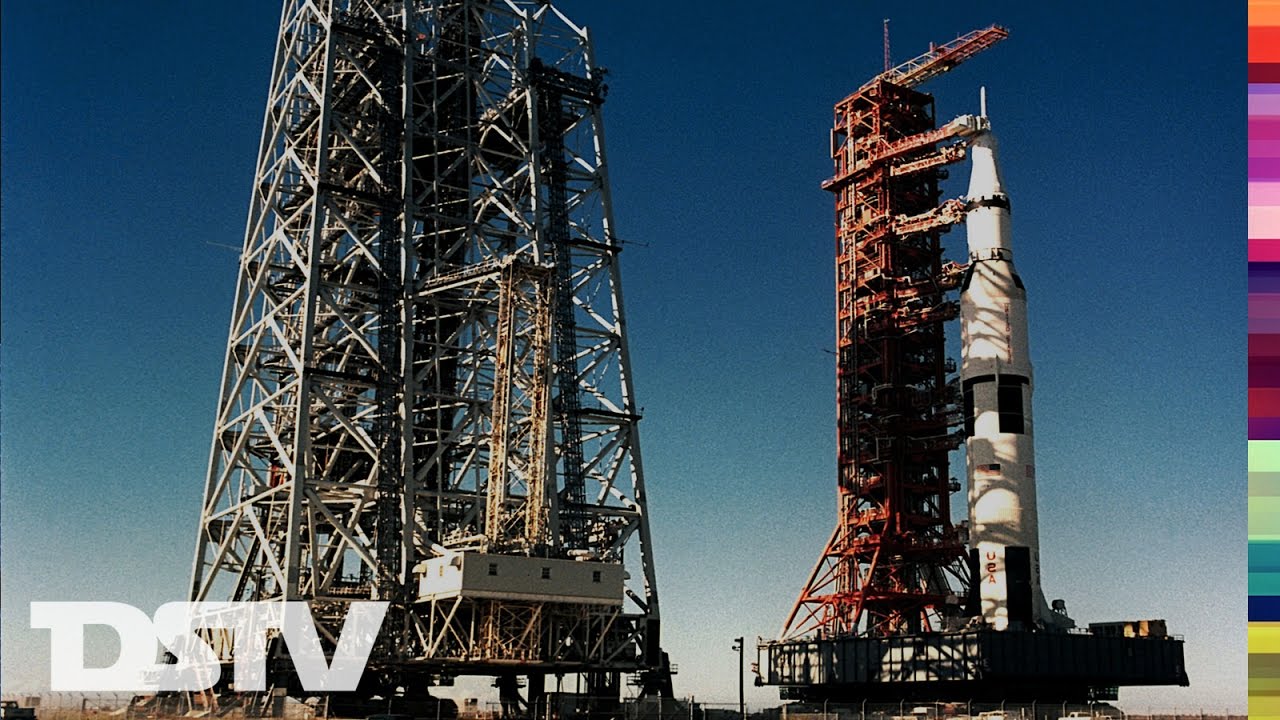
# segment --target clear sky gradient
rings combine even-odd
[[[890,16],[896,62],[993,21],[1011,28],[1011,38],[925,87],[937,96],[940,120],[977,110],[978,87],[985,84],[1012,203],[1018,268],[1029,290],[1044,588],[1082,622],[1163,617],[1186,641],[1190,689],[1122,689],[1122,708],[1244,711],[1246,690],[1245,241],[1244,4],[1079,1],[1078,3],[688,2],[572,2],[559,6],[595,32],[597,58],[611,70],[605,117],[626,294],[667,649],[680,668],[675,691],[707,701],[736,702],[734,638],[775,635],[834,523],[833,208],[818,184],[829,175],[830,106],[881,68],[881,19]],[[185,598],[236,271],[279,11],[277,2],[199,3],[5,2],[1,30],[3,249],[2,435],[2,680],[5,691],[47,684],[47,632],[27,629],[31,600],[123,600],[145,608]],[[747,688],[750,705],[777,704],[776,690]],[[968,168],[957,165],[947,191],[962,195]],[[963,228],[945,236],[951,256],[960,258]]]

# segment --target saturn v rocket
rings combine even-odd
[[[964,406],[970,540],[971,610],[996,630],[1073,626],[1060,600],[1050,609],[1041,591],[1032,408],[1033,374],[1029,351],[1026,289],[1013,263],[1009,198],[1003,186],[997,162],[997,145],[987,123],[984,97],[980,132],[969,144],[972,167],[966,210],[969,265],[961,283],[961,384]]]

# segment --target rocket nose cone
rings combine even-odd
[[[990,132],[984,132],[976,137],[970,144],[969,153],[972,161],[970,182],[968,190],[968,196],[970,200],[992,197],[1005,194],[998,165],[996,140]]]

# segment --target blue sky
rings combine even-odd
[[[595,32],[597,58],[612,71],[605,115],[618,234],[630,242],[622,259],[667,647],[680,667],[675,691],[707,701],[736,701],[734,638],[776,634],[834,522],[833,202],[817,185],[831,173],[827,146],[832,104],[881,68],[881,18],[891,17],[895,61],[994,21],[1011,28],[1011,38],[930,85],[942,119],[976,110],[978,87],[985,84],[1014,210],[1016,261],[1030,293],[1044,588],[1082,622],[1160,617],[1185,638],[1191,689],[1123,689],[1121,706],[1243,711],[1245,704],[1245,203],[1244,8],[1190,2],[1171,14],[1163,3],[1074,2],[1069,12],[1035,3],[918,3],[910,13],[888,2],[573,2],[559,6]],[[3,686],[14,690],[47,680],[47,634],[26,629],[30,600],[123,600],[147,608],[184,596],[278,12],[276,3],[5,3],[0,48],[3,215],[3,343],[0,347]],[[774,690],[748,688],[749,704],[776,704]],[[949,194],[962,195],[967,169],[956,167]],[[945,238],[950,250],[964,247],[960,228]]]

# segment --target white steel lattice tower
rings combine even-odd
[[[323,639],[337,637],[350,601],[379,598],[393,603],[369,667],[393,684],[414,671],[437,676],[525,673],[586,673],[596,689],[616,692],[618,673],[658,668],[658,605],[640,454],[602,132],[603,72],[594,65],[589,35],[546,2],[518,0],[288,2],[284,6],[240,269],[192,578],[193,600],[309,600]]]

